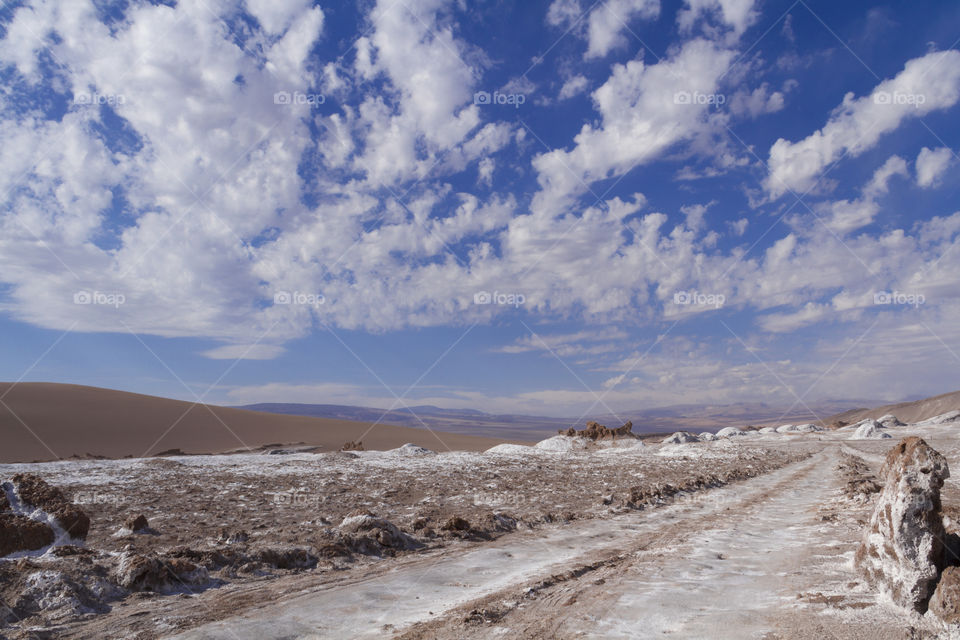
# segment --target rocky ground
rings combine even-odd
[[[133,638],[408,637],[657,637],[661,636],[871,638],[948,637],[952,629],[939,618],[899,606],[855,566],[854,557],[885,487],[880,465],[897,439],[856,436],[860,432],[920,433],[952,463],[959,453],[951,421],[918,425],[852,425],[832,432],[799,428],[739,433],[716,439],[682,436],[649,446],[623,436],[614,443],[560,435],[532,448],[505,444],[487,453],[433,453],[411,446],[388,452],[297,453],[89,461],[0,466],[8,510],[0,499],[0,534],[4,517],[60,522],[43,508],[28,515],[27,494],[45,482],[67,500],[54,510],[75,526],[78,508],[90,520],[86,536],[69,536],[65,527],[53,526],[55,543],[0,559],[0,638]],[[944,522],[951,533],[960,514],[960,490],[949,478],[942,490]]]

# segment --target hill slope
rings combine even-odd
[[[483,450],[504,440],[381,424],[374,426],[367,422],[272,414],[188,402],[100,388],[56,383],[0,383],[0,463],[65,458],[90,454],[114,458],[129,456],[140,457],[178,448],[187,453],[212,453],[262,447],[266,445],[302,443],[321,447],[325,450],[337,450],[347,441],[362,439],[366,448],[389,449],[410,442],[435,450]]]
[[[870,409],[855,409],[834,415],[824,420],[827,425],[840,420],[850,423],[854,423],[867,418],[876,419],[887,414],[892,414],[904,422],[910,423],[922,421],[951,411],[960,409],[960,391],[956,391],[915,401],[884,405]]]

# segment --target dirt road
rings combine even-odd
[[[840,496],[836,471],[841,449],[834,443],[808,459],[754,479],[702,493],[671,505],[603,520],[576,522],[552,529],[514,535],[481,548],[420,559],[359,580],[313,590],[174,637],[182,639],[368,638],[398,635],[411,638],[508,637],[594,637],[651,638],[655,637],[768,638],[903,638],[925,625],[886,608],[859,582],[850,561],[861,528],[855,518],[863,516]]]

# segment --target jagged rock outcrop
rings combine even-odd
[[[883,486],[867,531],[856,553],[855,562],[867,581],[890,596],[897,604],[922,613],[926,611],[944,563],[944,529],[941,514],[940,490],[949,473],[947,462],[941,454],[933,449],[923,439],[913,436],[904,439],[888,452],[879,476]]]
[[[559,434],[574,437],[574,436],[588,438],[595,441],[609,437],[614,440],[618,437],[637,437],[632,432],[632,421],[629,421],[622,426],[617,428],[611,429],[596,422],[590,420],[584,430],[577,431],[574,426],[564,430],[562,429],[558,431]]]

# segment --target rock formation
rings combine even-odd
[[[945,569],[941,575],[940,580],[929,603],[929,611],[949,624],[960,624],[960,567],[950,566]]]
[[[89,518],[81,508],[67,500],[61,490],[50,485],[36,474],[16,474],[13,478],[13,487],[16,494],[25,505],[41,509],[53,517],[70,537],[82,539],[86,538],[90,524]]]
[[[940,490],[950,471],[945,458],[920,438],[913,436],[904,439],[888,452],[879,476],[883,486],[867,531],[854,557],[858,568],[868,581],[887,594],[898,604],[922,613],[926,610],[944,563],[944,529],[941,516]]]
[[[38,476],[31,474],[16,474],[13,479],[0,485],[0,557],[22,551],[36,551],[54,543],[60,533],[54,529],[58,526],[73,538],[85,538],[89,529],[89,518],[79,507],[69,502],[60,490],[48,484]]]
[[[612,429],[608,428],[593,421],[589,421],[584,430],[578,431],[573,426],[566,430],[559,430],[558,433],[571,437],[582,437],[594,440],[604,439],[608,437],[615,441],[617,437],[637,437],[632,432],[632,422],[630,421],[620,427]]]
[[[124,524],[124,528],[134,533],[147,531],[149,528],[149,523],[146,517],[141,514],[137,516],[129,518]]]
[[[41,549],[53,543],[56,538],[51,527],[44,523],[32,520],[26,516],[12,513],[1,513],[0,518],[0,557],[19,551],[33,551]]]

